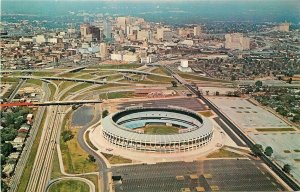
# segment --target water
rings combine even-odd
[[[72,120],[71,122],[72,126],[84,126],[88,124],[88,123],[92,121],[93,117],[94,108],[89,106],[83,106],[78,109],[73,113]]]
[[[300,0],[268,0],[264,1],[254,0],[219,0],[187,1],[101,1],[51,1],[20,1],[4,0],[2,3],[2,20],[6,20],[8,14],[25,14],[21,17],[32,19],[62,18],[66,17],[76,19],[78,16],[71,15],[70,11],[76,14],[81,13],[116,15],[126,15],[142,17],[149,21],[160,22],[171,24],[180,24],[199,23],[215,21],[244,22],[282,22],[286,21],[296,23],[300,22]],[[83,16],[79,17],[83,20]]]

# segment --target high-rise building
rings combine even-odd
[[[107,57],[108,56],[108,52],[106,43],[100,43],[100,55],[101,59],[103,59]]]
[[[202,31],[201,32],[201,27],[200,26],[196,26],[195,28],[194,26],[194,36],[196,37],[200,36]]]
[[[122,29],[125,30],[126,29],[126,25],[130,23],[127,21],[129,21],[127,17],[117,17],[116,21],[116,25],[117,27]]]
[[[167,28],[161,27],[163,28],[157,28],[157,32],[156,37],[157,39],[163,41],[167,41],[171,40],[173,36],[173,32],[168,28]]]
[[[137,31],[137,40],[139,41],[150,40],[151,38],[151,31],[149,30],[141,30]]]
[[[88,24],[84,24],[80,25],[80,33],[82,38],[86,37],[88,34],[92,34],[91,33],[90,25]]]
[[[110,21],[108,20],[104,20],[103,25],[103,33],[106,39],[107,38],[111,38],[112,37],[111,33],[112,35],[112,25]]]
[[[226,34],[225,37],[225,48],[233,50],[249,50],[250,48],[250,38],[244,37],[243,38],[243,34],[239,33],[234,33],[230,34]]]

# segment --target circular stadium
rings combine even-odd
[[[102,121],[102,133],[104,138],[109,142],[119,147],[130,150],[150,152],[171,153],[191,151],[192,150],[198,149],[209,143],[213,136],[213,123],[208,119],[201,116],[194,112],[184,108],[173,107],[163,108],[148,108],[140,107],[138,108],[131,108],[123,110],[105,117]]]

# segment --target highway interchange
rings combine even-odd
[[[34,140],[44,113],[47,109],[47,117],[43,127],[42,135],[27,188],[25,190],[30,192],[41,191],[45,191],[49,186],[50,177],[54,153],[56,148],[59,144],[61,125],[67,110],[70,110],[70,107],[57,105],[58,106],[39,107],[38,116],[37,116],[31,132],[31,137],[27,141],[24,150],[18,163],[11,187],[11,191],[16,191],[17,187],[30,152],[30,149]],[[86,130],[91,126],[99,122],[101,117],[99,110],[96,110],[96,118],[91,122],[80,130],[78,140],[79,145],[88,153],[94,156],[99,166],[99,173],[101,180],[101,186],[98,188],[102,191],[109,191],[109,178],[108,174],[110,170],[104,160],[93,150],[87,145],[83,138]],[[53,80],[70,81],[76,82],[77,83],[59,92],[59,85],[52,83],[55,87],[54,100],[58,100],[69,90],[73,87],[81,83],[92,83],[93,85],[78,91],[69,96],[64,100],[71,100],[77,96],[85,93],[89,90],[107,83],[117,83],[117,80],[110,82],[106,82],[95,80],[91,80],[72,78],[50,77],[21,76],[21,79],[28,79],[32,78],[39,79],[50,82]],[[228,126],[232,130],[250,147],[253,145],[253,142],[246,137],[234,124],[211,103],[196,89],[188,83],[182,78],[169,68],[165,66],[172,76],[175,79],[189,90],[196,95],[210,107]],[[267,157],[264,154],[261,158],[264,162],[267,165],[282,179],[294,190],[300,190],[299,186]],[[42,85],[44,93],[43,101],[48,101],[50,95],[48,85],[45,81]],[[119,70],[119,72],[146,75],[155,73],[136,70]],[[21,80],[16,89],[13,93],[10,99],[12,99],[16,94],[18,89],[24,84],[25,80]],[[75,174],[71,177],[66,176],[60,179],[79,179]],[[60,180],[59,178],[50,182],[52,184]],[[91,185],[87,182],[92,189]]]

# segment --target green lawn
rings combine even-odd
[[[37,72],[33,72],[32,75],[35,76],[51,76],[55,75],[55,72],[44,72],[41,71]]]
[[[174,79],[170,77],[165,77],[154,75],[148,75],[147,78],[148,79],[155,81],[158,81],[158,83],[168,83],[168,84],[172,82],[170,81],[174,81]]]
[[[221,148],[221,149],[218,150],[209,154],[207,157],[208,158],[230,158],[243,157],[242,155],[226,150]]]
[[[165,75],[169,75],[169,73],[166,69],[162,67],[159,67],[151,71],[153,73]]]
[[[88,158],[88,154],[81,148],[77,141],[78,132],[79,130],[78,128],[74,128],[70,129],[71,112],[69,112],[65,117],[62,124],[62,131],[67,130],[71,130],[71,131],[74,136],[75,137],[65,143],[62,138],[62,136],[60,140],[60,144],[62,155],[65,171],[68,173],[79,173],[94,172],[98,170],[98,168],[95,162],[91,162]]]
[[[51,92],[51,94],[49,98],[50,101],[52,101],[56,90],[56,88],[53,84],[49,83],[48,86]]]
[[[216,79],[205,77],[198,75],[186,74],[188,73],[179,72],[178,74],[183,78],[195,80],[206,81],[216,82],[227,83],[232,83],[232,82],[225,80],[220,79]]]
[[[213,114],[210,110],[208,111],[203,111],[199,112],[199,114],[204,116],[205,117],[209,117],[213,116]]]
[[[268,132],[283,131],[295,131],[295,129],[291,128],[258,128],[255,130],[262,132]]]
[[[20,80],[18,78],[10,77],[3,77],[5,76],[1,77],[1,83],[16,83]]]
[[[27,184],[29,181],[30,176],[31,172],[34,162],[37,151],[40,141],[41,135],[43,130],[43,126],[47,117],[47,111],[45,111],[38,131],[34,142],[31,149],[28,160],[27,161],[25,168],[21,177],[19,186],[18,187],[18,192],[22,192],[26,191]]]
[[[51,178],[52,179],[58,178],[62,176],[62,174],[60,170],[60,168],[58,156],[56,148],[55,149],[52,165]]]
[[[69,94],[74,93],[80,90],[92,85],[93,84],[87,83],[81,83],[73,87],[64,94],[62,95],[61,100],[65,99]]]
[[[147,134],[161,135],[168,134],[173,134],[178,133],[178,129],[177,127],[161,125],[147,125],[144,129],[144,133]]]
[[[49,192],[89,192],[89,186],[85,183],[81,181],[73,180],[62,180],[64,181],[60,181],[54,184],[49,188]]]
[[[42,86],[42,81],[38,79],[27,79],[27,81],[25,82],[33,84],[40,86]]]
[[[111,155],[113,154],[102,153],[107,160],[108,160],[110,164],[119,164],[132,163],[132,160],[119,156]]]
[[[134,97],[134,92],[130,91],[125,91],[127,92],[112,92],[107,94],[105,93],[100,94],[99,97],[102,99],[108,99],[106,98],[110,99],[123,98],[127,98]]]

